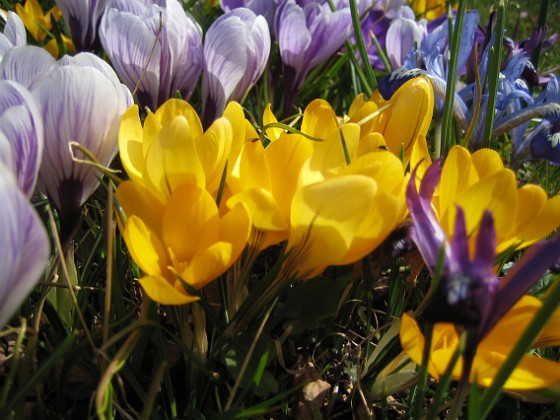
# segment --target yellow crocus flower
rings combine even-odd
[[[476,382],[482,387],[488,387],[520,337],[542,304],[538,299],[530,296],[524,296],[495,326],[478,345],[470,374],[470,382]],[[560,383],[560,363],[544,359],[528,353],[511,374],[504,386],[505,391],[516,392],[545,389]],[[459,343],[459,338],[454,324],[438,323],[434,325],[428,369],[431,376],[438,380],[443,375]],[[421,364],[425,340],[415,320],[407,314],[402,315],[400,330],[400,339],[404,351],[416,364]],[[554,316],[541,333],[532,348],[560,345],[560,310],[557,310]],[[453,370],[453,378],[459,381],[462,371],[462,363],[460,359]]]
[[[362,95],[357,96],[350,107],[348,115],[350,122],[359,124],[361,128],[361,140],[374,134],[383,137],[386,146],[395,156],[403,158],[403,165],[407,167],[414,146],[420,138],[425,138],[430,126],[433,114],[434,104],[434,95],[431,83],[426,77],[416,77],[406,82],[386,101],[377,90],[367,102]]]
[[[62,17],[62,13],[56,5],[46,12],[43,12],[38,0],[27,0],[23,6],[17,2],[15,7],[17,13],[23,22],[26,28],[34,39],[39,43],[43,42],[47,37],[47,31],[52,30],[52,19],[57,21]],[[52,39],[43,46],[49,53],[57,59],[60,53],[56,39]],[[77,51],[71,39],[61,33],[61,40],[66,50],[73,53]]]
[[[130,180],[120,184],[117,193],[127,217],[123,230],[123,236],[132,257],[144,274],[139,281],[144,290],[151,299],[160,303],[172,305],[185,304],[199,299],[185,291],[184,283],[195,289],[199,289],[221,275],[232,265],[242,252],[248,240],[251,226],[248,212],[243,204],[236,204],[226,215],[221,215],[211,194],[202,187],[192,182],[186,182],[174,188],[166,202],[162,202],[138,181]]]
[[[519,188],[514,172],[504,167],[501,157],[496,151],[489,149],[482,149],[471,154],[468,150],[460,146],[454,146],[450,151],[443,166],[441,181],[433,200],[434,207],[443,228],[451,236],[453,232],[457,206],[462,207],[465,213],[467,231],[470,235],[476,230],[485,209],[491,210],[494,218],[496,233],[496,252],[500,253],[512,247],[519,249],[526,247],[544,238],[560,225],[560,195],[548,199],[546,192],[537,185],[527,184]],[[421,158],[425,159],[421,164],[424,169],[430,162],[428,153],[416,150],[410,165],[416,166]]]
[[[146,187],[162,202],[166,202],[176,188],[187,181],[206,188],[214,196],[217,192],[225,166],[232,150],[233,140],[232,124],[226,117],[218,118],[204,133],[197,112],[184,100],[172,99],[164,103],[155,113],[149,112],[143,126],[140,120],[138,106],[134,105],[127,110],[123,116],[119,130],[119,149],[122,163],[130,178]]]

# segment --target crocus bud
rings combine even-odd
[[[110,0],[98,31],[104,49],[121,80],[135,93],[139,103],[154,110],[165,101],[175,96],[178,91],[185,100],[191,95],[201,71],[203,62],[202,47],[202,30],[193,18],[185,11],[177,0],[142,1],[138,0]]]
[[[206,35],[204,47],[205,70],[202,87],[203,99],[203,126],[209,126],[216,117],[222,114],[229,101],[240,101],[244,96],[249,88],[259,79],[263,72],[269,57],[271,42],[268,25],[264,17],[255,15],[253,11],[246,8],[237,8],[219,17],[211,26]]]
[[[120,118],[124,112],[132,103],[132,98],[128,89],[119,82],[117,76],[108,64],[93,54],[81,53],[73,57],[65,56],[55,64],[44,74],[35,79],[30,89],[39,105],[45,129],[45,150],[38,183],[40,190],[51,198],[60,213],[64,228],[72,229],[80,207],[97,187],[99,174],[93,166],[74,162],[68,142],[76,141],[91,152],[102,165],[108,166],[117,152],[117,136]]]
[[[97,35],[98,28],[101,18],[109,0],[82,0],[78,1],[72,0],[56,0],[56,2],[62,12],[65,21],[72,37],[73,42],[78,50],[90,50],[98,42]]]
[[[38,281],[45,268],[49,254],[49,241],[44,227],[33,207],[18,187],[11,173],[0,163],[0,205],[0,247],[1,251],[0,256],[0,329],[4,326],[14,314],[22,302]]]
[[[43,150],[43,127],[42,118],[35,100],[24,87],[13,81],[0,80],[0,162],[15,175],[16,182],[20,189],[30,198],[35,187]]]
[[[284,65],[285,83],[285,108],[290,108],[297,90],[301,87],[310,70],[327,59],[340,49],[350,34],[352,29],[350,11],[348,7],[333,12],[328,4],[308,3],[302,8],[293,0],[286,0],[278,8],[275,17],[275,33],[278,40],[281,58]]]

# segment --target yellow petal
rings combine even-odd
[[[232,258],[232,244],[225,242],[217,242],[205,249],[201,250],[187,266],[181,275],[184,281],[195,289],[199,289],[215,279],[228,269],[234,261]]]
[[[157,138],[151,146],[146,155],[144,173],[152,184],[159,197],[165,197],[172,193],[177,187],[185,183],[193,183],[201,186],[205,186],[205,175],[192,138],[189,134],[189,123],[184,117],[179,116],[165,124],[158,134]]]
[[[198,253],[219,240],[219,216],[217,207],[211,195],[204,189],[196,185],[187,183],[178,187],[170,197],[163,216],[162,235],[164,243],[173,250],[173,253],[179,262],[188,262]]]
[[[265,159],[264,150],[261,141],[257,140],[252,142],[246,142],[239,159],[239,167],[235,169],[232,175],[238,177],[241,183],[242,189],[247,190],[253,188],[261,188],[270,191],[271,189],[269,173],[266,160]]]
[[[180,305],[190,303],[200,299],[197,297],[191,296],[186,293],[179,284],[174,285],[167,279],[161,276],[147,276],[139,279],[139,282],[146,293],[151,299],[162,304],[169,305]]]
[[[481,149],[472,154],[471,157],[472,162],[477,171],[479,178],[483,179],[505,168],[504,167],[503,162],[499,154],[495,150],[484,148],[486,149]]]
[[[540,200],[547,195],[540,187],[526,185],[517,191],[521,194],[518,200],[516,227],[514,233],[517,242],[522,242],[521,247],[528,246],[535,242],[543,239],[560,225],[560,194],[543,202]],[[536,208],[538,204],[541,204],[540,209]],[[528,190],[533,193],[527,194]],[[528,201],[531,198],[532,202]]]
[[[515,210],[517,206],[517,182],[514,173],[508,169],[504,169],[488,177],[481,180],[470,188],[462,193],[456,198],[455,203],[463,208],[465,215],[467,230],[469,234],[475,231],[482,217],[484,210],[488,209],[492,212],[496,234],[497,243],[506,238],[513,226],[515,218]],[[448,209],[448,214],[443,216],[446,221],[448,228],[447,232],[453,232],[456,209],[457,207],[453,206]]]
[[[367,176],[375,180],[380,189],[386,192],[396,195],[400,192],[403,186],[404,176],[404,171],[400,160],[390,152],[383,150],[379,150],[361,156],[351,162],[344,172],[348,174],[358,174]]]
[[[422,363],[423,354],[425,343],[425,339],[419,328],[417,323],[414,318],[405,313],[404,312],[400,322],[400,333],[399,333],[401,345],[404,351],[416,364],[421,365]],[[428,362],[428,370],[431,376],[438,380],[439,378],[436,368],[430,359]]]
[[[139,183],[130,180],[120,183],[117,192],[117,196],[127,217],[136,216],[140,218],[145,223],[147,227],[157,235],[161,235],[161,226],[164,209],[164,204],[146,188]]]
[[[167,272],[168,261],[165,248],[156,234],[148,228],[144,221],[136,216],[133,215],[127,219],[123,236],[127,245],[129,251],[132,257],[144,273],[151,275],[160,275]]]
[[[356,152],[356,158],[365,155],[365,154],[382,150],[385,150],[387,147],[385,140],[382,134],[378,133],[370,133],[364,136],[361,136]]]
[[[219,221],[219,241],[198,253],[186,268],[183,273],[183,279],[193,287],[199,288],[221,275],[238,259],[246,245],[251,231],[250,220],[246,209],[244,205],[238,204]]]
[[[236,102],[229,102],[223,114],[223,117],[227,118],[231,125],[232,129],[232,143],[228,167],[229,174],[231,173],[236,163],[240,153],[247,138],[247,123],[242,107]],[[258,137],[255,133],[254,137]],[[253,127],[249,124],[251,128]]]
[[[224,169],[225,169],[225,164],[229,157],[232,145],[232,130],[230,122],[225,118],[221,117],[214,121],[203,135],[195,139],[195,144],[197,153],[205,173],[206,183],[207,190],[212,194],[216,193],[219,187]]]
[[[470,154],[466,149],[459,146],[453,146],[446,158],[443,168],[439,188],[439,212],[440,216],[445,213],[454,202],[457,196],[476,183],[479,179],[476,170],[472,164]]]
[[[248,210],[244,204],[237,204],[232,207],[233,208],[220,219],[220,241],[226,242],[232,244],[232,258],[236,260],[244,248],[251,232],[251,222]]]
[[[339,173],[347,166],[344,145],[351,159],[355,157],[357,146],[359,141],[360,129],[356,124],[345,124],[316,146],[311,158],[305,163],[300,172],[299,179],[299,185],[304,185],[319,181]]]
[[[324,181],[305,186],[298,189],[292,201],[291,216],[292,225],[287,249],[294,253],[292,258],[297,260],[296,268],[299,272],[299,278],[306,279],[314,268],[335,264],[346,254],[354,238],[356,230],[367,216],[377,189],[374,181],[367,177],[356,175],[348,175],[328,179]]]
[[[266,126],[270,124],[273,124],[278,122],[277,118],[276,118],[271,109],[271,105],[269,102],[265,108],[263,115],[263,125]],[[271,142],[276,141],[280,137],[284,130],[278,127],[272,127],[265,130],[265,132]]]
[[[118,137],[119,152],[122,164],[128,175],[131,179],[142,182],[142,170],[144,166],[144,155],[142,143],[142,126],[140,121],[138,105],[133,105],[126,110],[121,119],[119,128]]]
[[[320,99],[315,99],[308,105],[304,111],[301,128],[301,131],[306,134],[322,139],[326,138],[338,129],[338,119],[333,109],[327,101]]]
[[[253,188],[236,194],[228,200],[227,205],[231,208],[239,203],[245,204],[251,216],[252,225],[256,228],[265,231],[287,231],[288,227],[287,223],[283,218],[278,205],[273,195],[267,190],[260,188]]]
[[[544,389],[560,381],[560,364],[555,362],[532,355],[525,355],[521,361],[510,375],[504,386],[504,390],[510,390],[514,391]],[[478,350],[474,359],[471,380],[478,377],[478,383],[482,386],[486,387],[490,386],[499,369],[506,359],[508,354],[485,351]]]
[[[300,135],[293,135],[283,134],[279,140],[268,145],[264,152],[270,176],[271,190],[284,220],[289,221],[290,215],[290,211],[292,199],[297,187],[299,173],[305,162],[311,155],[314,149],[314,145],[312,141]]]
[[[431,123],[434,105],[434,95],[432,86],[428,79],[423,77],[417,77],[408,81],[399,88],[391,98],[389,102],[392,104],[391,108],[383,113],[383,118],[387,117],[388,119],[382,132],[388,147],[396,156],[400,156],[402,147],[405,153],[404,167],[408,164],[412,148],[417,139],[420,134],[425,136]]]
[[[161,124],[163,126],[180,116],[184,117],[187,120],[189,128],[189,135],[193,138],[197,138],[203,134],[203,129],[198,115],[194,108],[186,101],[179,99],[169,99],[156,110],[155,117]]]
[[[377,193],[371,205],[368,214],[354,233],[354,237],[350,246],[345,256],[337,262],[337,265],[344,265],[352,263],[366,256],[379,246],[404,218],[405,214],[406,206],[403,199],[400,199],[391,194],[381,193]]]

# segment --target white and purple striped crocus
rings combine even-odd
[[[416,17],[413,10],[406,6],[402,6],[397,12],[387,31],[385,43],[388,57],[392,68],[394,70],[403,66],[410,50],[414,49],[416,45],[421,45],[422,41],[427,35],[427,22],[424,18],[416,22]]]
[[[252,10],[255,14],[264,16],[270,28],[273,26],[273,21],[276,9],[279,3],[279,0],[221,0],[219,1],[221,9],[225,12],[228,12],[236,8],[244,7]]]
[[[111,0],[108,4],[100,24],[99,35],[102,45],[118,75],[136,96],[139,103],[154,110],[169,98],[175,97],[177,91],[185,99],[190,98],[202,69],[203,58],[202,49],[202,30],[192,16],[184,11],[178,0],[153,0],[149,1],[131,0]]]
[[[27,35],[25,27],[22,21],[16,13],[9,11],[7,14],[7,20],[2,34],[0,32],[0,62],[6,53],[6,52],[16,46],[26,45],[27,41]]]
[[[0,248],[3,252],[0,252],[0,329],[4,327],[17,310],[23,301],[36,285],[45,269],[50,252],[48,236],[42,222],[27,197],[18,187],[10,170],[4,167],[0,162],[0,212]]]
[[[30,89],[39,106],[43,121],[45,136],[45,145],[43,159],[39,174],[38,186],[41,191],[50,197],[59,212],[63,238],[69,233],[67,229],[71,230],[79,213],[79,209],[98,186],[98,172],[93,166],[75,162],[72,157],[69,142],[78,142],[92,153],[102,165],[109,166],[117,151],[117,137],[120,117],[132,103],[132,97],[128,89],[121,84],[112,68],[105,61],[90,53],[81,53],[73,57],[66,56],[54,64],[43,74],[38,75],[32,83]]]
[[[62,12],[65,22],[70,32],[74,44],[78,51],[91,50],[97,46],[98,42],[98,29],[101,18],[109,0],[55,0],[58,6]]]
[[[309,71],[326,60],[339,50],[352,32],[351,15],[348,7],[333,12],[328,4],[308,3],[301,7],[293,0],[285,0],[278,8],[276,12],[274,29],[279,45],[281,58],[284,66],[285,88],[284,96],[285,100],[284,110],[288,114],[298,89],[302,86]]]
[[[228,102],[232,100],[240,101],[252,85],[256,83],[263,73],[270,53],[271,41],[268,24],[263,16],[258,16],[248,8],[236,8],[218,18],[209,28],[205,38],[204,49],[205,69],[202,86],[203,106],[203,125],[208,126],[223,112]]]
[[[35,187],[42,156],[44,140],[42,117],[35,100],[26,88],[16,82],[4,80],[0,80],[0,161],[3,165],[3,170],[10,170],[14,176],[18,186],[27,197],[31,197]]]

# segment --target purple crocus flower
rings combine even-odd
[[[289,113],[297,92],[302,85],[309,71],[326,60],[339,50],[352,32],[351,17],[349,8],[333,11],[328,4],[307,3],[303,8],[293,0],[285,0],[276,11],[274,31],[279,44],[281,58],[284,66],[285,100],[284,107],[285,113]]]
[[[442,170],[438,160],[427,169],[420,185],[420,192],[416,187],[416,170],[414,170],[407,187],[406,196],[412,222],[412,237],[432,275],[436,270],[440,254],[443,255],[443,265],[438,283],[432,295],[425,312],[426,319],[430,322],[451,322],[465,327],[469,335],[464,356],[465,362],[462,378],[467,380],[477,345],[505,314],[558,259],[560,243],[560,234],[555,235],[551,240],[534,244],[501,280],[494,273],[493,268],[495,256],[495,234],[492,215],[487,209],[484,214],[480,223],[473,259],[469,255],[469,242],[463,210],[458,206],[453,237],[449,241],[439,222],[431,204],[433,195],[440,179]]]
[[[98,43],[97,33],[101,18],[109,0],[55,0],[62,13],[71,35],[74,44],[79,51],[94,49]]]
[[[192,94],[201,71],[203,62],[202,45],[202,30],[191,15],[185,12],[178,0],[111,0],[108,4],[100,25],[99,34],[102,45],[118,75],[136,96],[140,104],[155,109],[169,98],[175,97],[178,91],[185,100]]]
[[[208,126],[223,112],[228,102],[232,100],[239,101],[243,98],[250,87],[256,83],[261,76],[267,63],[270,52],[271,42],[268,26],[264,16],[258,16],[252,11],[246,8],[237,8],[219,17],[209,28],[205,38],[204,49],[205,69],[202,86],[203,106],[203,125]]]
[[[26,196],[18,187],[11,172],[0,164],[0,207],[0,247],[1,251],[0,256],[0,329],[4,326],[14,314],[25,298],[35,286],[44,271],[50,252],[48,236],[40,219]]]
[[[99,174],[93,166],[74,162],[68,143],[75,140],[89,150],[102,165],[109,166],[117,151],[117,136],[120,118],[124,112],[132,103],[132,98],[128,89],[120,83],[115,73],[105,61],[90,53],[81,53],[73,57],[65,56],[33,81],[30,90],[37,101],[41,112],[45,131],[45,144],[43,160],[40,170],[38,184],[39,189],[51,198],[59,212],[62,223],[62,236],[65,237],[73,227],[80,208],[97,187]]]
[[[43,152],[43,127],[42,118],[38,107],[34,99],[27,89],[13,81],[0,80],[0,161],[5,169],[9,169],[14,174],[17,184],[24,194],[30,198],[34,190]]]
[[[9,11],[7,15],[7,21],[3,33],[0,33],[0,62],[7,51],[16,46],[26,45],[27,41],[27,35],[25,27],[20,17],[16,13]]]

